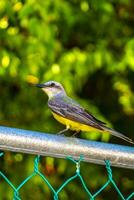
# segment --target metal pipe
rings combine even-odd
[[[83,157],[83,161],[89,162],[93,163],[104,164],[104,160],[110,160],[111,165],[119,167],[129,168],[134,169],[134,147],[129,146],[125,146],[114,144],[110,144],[101,142],[97,142],[88,140],[81,139],[49,134],[38,132],[19,129],[0,126],[0,149],[3,150],[7,150],[17,152],[32,154],[49,156],[61,158],[67,158],[67,156],[71,156],[75,159],[79,159],[80,155],[84,156]]]

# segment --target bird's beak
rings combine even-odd
[[[34,86],[41,88],[45,87],[45,84],[37,84]]]

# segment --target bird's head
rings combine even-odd
[[[51,98],[58,95],[65,95],[66,94],[64,89],[62,85],[59,83],[55,81],[51,81],[44,83],[40,84],[36,84],[36,86],[40,88],[47,94],[49,98]]]

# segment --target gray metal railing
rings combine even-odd
[[[19,129],[0,126],[0,149],[3,150],[7,150],[17,152],[32,154],[49,156],[61,158],[67,158],[65,157],[70,156],[78,160],[81,154],[83,157],[83,161],[94,163],[103,164],[105,164],[104,160],[109,160],[111,164],[111,165],[119,167],[129,168],[134,169],[134,147],[132,146],[126,146],[93,141],[63,136],[44,133]]]

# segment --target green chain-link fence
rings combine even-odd
[[[58,196],[59,194],[67,185],[69,183],[75,179],[78,178],[80,181],[84,189],[87,193],[90,200],[95,200],[98,195],[110,184],[112,184],[114,188],[117,192],[121,200],[129,200],[134,198],[134,192],[131,193],[128,197],[124,197],[124,196],[120,190],[117,186],[114,180],[112,175],[112,171],[109,160],[105,160],[106,167],[108,180],[107,181],[100,189],[93,194],[91,193],[86,184],[80,172],[80,164],[83,159],[83,156],[80,156],[79,160],[75,160],[71,157],[67,157],[67,159],[73,162],[76,166],[76,170],[74,175],[69,178],[64,182],[62,184],[59,188],[58,190],[55,190],[51,184],[44,175],[39,171],[39,167],[38,167],[40,159],[40,156],[36,156],[34,162],[34,169],[33,173],[23,180],[18,187],[15,187],[12,183],[6,176],[3,172],[0,172],[0,178],[3,178],[10,186],[13,190],[14,193],[13,200],[21,200],[21,198],[19,194],[20,189],[31,179],[35,176],[37,176],[37,175],[41,177],[45,184],[47,184],[50,190],[52,191],[54,200],[58,200],[59,198]],[[3,153],[0,153],[0,156],[3,156]]]

